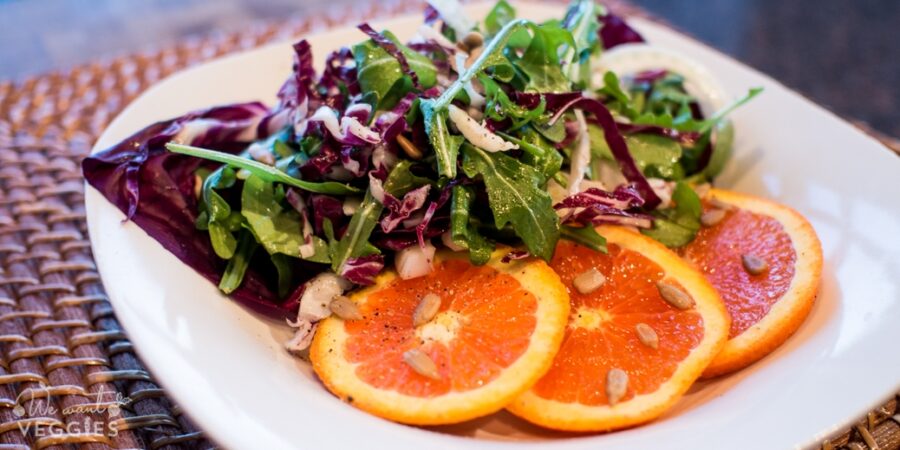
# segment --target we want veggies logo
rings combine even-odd
[[[111,438],[117,435],[122,424],[118,419],[122,419],[122,408],[130,402],[130,398],[124,396],[119,392],[105,391],[102,385],[97,393],[88,393],[82,396],[87,402],[60,408],[56,407],[50,399],[56,394],[43,382],[36,388],[25,390],[17,396],[15,405],[12,411],[15,417],[22,419],[30,418],[35,420],[20,420],[17,424],[20,432],[37,438],[65,434],[81,434],[104,435]]]

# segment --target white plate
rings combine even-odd
[[[771,79],[677,33],[645,21],[631,21],[652,43],[682,52],[707,66],[733,97],[753,86],[764,86],[766,92],[734,115],[738,136],[736,154],[719,182],[724,186],[768,197],[795,207],[811,220],[823,242],[826,261],[821,295],[809,319],[786,345],[754,366],[735,375],[695,387],[673,411],[653,424],[607,435],[554,439],[503,414],[437,432],[390,423],[352,408],[331,396],[315,379],[308,364],[288,356],[280,347],[290,332],[281,324],[264,321],[220,295],[214,286],[183,265],[135,225],[119,223],[124,216],[94,189],[88,189],[86,203],[93,249],[106,288],[118,316],[150,370],[193,419],[216,440],[230,448],[386,448],[509,447],[499,440],[526,439],[547,448],[785,448],[814,445],[900,388],[900,359],[890,356],[900,339],[900,192],[900,159],[867,135]],[[105,131],[94,150],[106,148],[151,122],[210,105],[258,99],[274,101],[274,94],[291,68],[291,47],[284,43],[232,56],[181,72],[159,83],[131,104]],[[358,30],[346,28],[309,37],[319,65],[327,51],[363,39]],[[403,38],[411,37],[420,20],[417,15],[379,23]],[[521,4],[520,14],[535,19],[561,16],[560,6]],[[473,17],[483,17],[488,5],[467,6]],[[477,442],[457,435],[486,438]]]

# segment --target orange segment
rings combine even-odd
[[[571,312],[563,343],[549,372],[507,408],[532,423],[555,429],[575,431],[605,431],[634,425],[654,419],[671,406],[690,386],[719,351],[727,336],[729,320],[721,300],[706,280],[675,254],[651,239],[619,227],[601,227],[598,231],[608,239],[608,255],[566,242],[559,243],[551,264],[570,293]],[[686,310],[676,308],[662,297],[656,284],[661,281],[679,287],[695,301],[694,307]],[[593,268],[605,275],[605,281],[598,289],[583,293],[576,288],[575,278]],[[609,398],[607,374],[615,368],[624,371],[628,378],[624,394],[614,402]],[[639,323],[649,327],[656,336],[655,348],[641,339],[637,329]]]
[[[813,228],[800,214],[785,206],[766,200],[742,194],[715,189],[704,203],[704,211],[715,210],[720,202],[731,206],[721,221],[712,226],[702,228],[693,242],[681,250],[682,256],[704,273],[723,299],[732,318],[729,340],[722,352],[705,372],[704,376],[713,376],[738,370],[758,360],[778,347],[794,333],[808,314],[815,300],[821,275],[822,257],[821,246]],[[745,255],[752,255],[765,262],[768,268],[762,273],[754,275],[745,268],[741,257]]]
[[[354,293],[351,298],[363,315],[363,320],[346,321],[333,317],[321,322],[309,354],[315,371],[329,390],[361,409],[392,420],[418,425],[455,423],[488,414],[503,408],[508,402],[533,384],[549,367],[561,341],[568,313],[568,297],[558,278],[545,262],[534,260],[504,263],[499,260],[509,250],[499,250],[486,266],[473,267],[464,256],[440,253],[430,275],[410,280],[401,280],[393,273],[382,274],[373,286]],[[431,294],[440,296],[440,307],[427,323],[414,327],[413,314],[425,296]],[[428,377],[406,361],[403,355],[412,350],[423,352],[436,367],[439,377]]]

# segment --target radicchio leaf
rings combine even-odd
[[[198,208],[195,192],[195,171],[205,161],[168,152],[163,146],[184,128],[184,124],[198,120],[215,121],[220,129],[209,128],[202,138],[204,146],[234,153],[246,147],[246,143],[235,143],[235,139],[247,132],[247,127],[254,127],[251,139],[255,139],[257,122],[268,110],[260,103],[245,103],[196,111],[177,118],[152,124],[112,147],[84,159],[82,166],[86,180],[129,218],[180,260],[214,283],[219,284],[226,262],[216,256],[206,232],[195,228]],[[247,271],[242,284],[231,294],[235,300],[262,314],[277,318],[288,317],[292,313],[288,305],[279,303],[277,296],[268,285],[265,274],[259,271],[260,266],[252,264]]]
[[[515,260],[520,260],[525,259],[531,256],[529,252],[525,250],[513,250],[504,255],[501,260],[502,263],[509,263]]]
[[[604,49],[609,49],[622,44],[631,43],[638,43],[645,42],[642,36],[633,29],[620,17],[612,14],[606,14],[598,18],[601,23],[599,33]]]
[[[313,222],[317,235],[324,235],[324,229],[323,224],[325,219],[329,219],[334,227],[335,232],[339,235],[339,224],[342,224],[344,218],[343,209],[343,203],[337,198],[326,195],[312,195],[310,199],[313,215]]]
[[[567,224],[577,224],[585,226],[593,226],[608,223],[648,228],[652,225],[653,217],[643,213],[631,211],[642,206],[645,202],[632,186],[622,185],[613,192],[608,192],[598,188],[590,188],[565,198],[553,207],[564,215],[560,221]]]
[[[340,119],[336,110],[328,106],[322,106],[298,127],[298,135],[304,135],[310,124],[320,123],[337,142],[345,145],[360,146],[381,143],[381,135],[363,124],[367,119],[371,111],[370,105],[358,104],[347,108],[346,112]]]
[[[408,192],[403,196],[402,200],[398,199],[389,193],[385,192],[381,201],[387,210],[387,215],[381,220],[381,228],[384,233],[389,233],[395,229],[402,221],[410,217],[412,213],[420,209],[424,205],[431,187],[432,186],[427,184]]]
[[[350,258],[346,261],[342,267],[340,275],[349,281],[359,285],[369,285],[374,284],[374,278],[384,269],[384,257],[378,253],[372,255]]]

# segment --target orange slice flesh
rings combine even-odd
[[[501,409],[545,373],[560,345],[569,311],[568,295],[558,278],[545,262],[533,259],[504,263],[499,260],[509,249],[496,252],[489,263],[480,267],[471,266],[465,255],[440,252],[429,275],[409,280],[399,279],[392,271],[379,275],[374,286],[355,292],[350,298],[360,309],[364,319],[345,321],[333,316],[321,322],[311,347],[310,357],[317,375],[331,392],[359,408],[384,418],[409,424],[430,425],[455,423],[486,415]],[[427,294],[436,294],[441,298],[439,311],[426,323],[414,327],[412,315]],[[423,375],[403,359],[409,350],[424,352],[437,368],[439,379]]]
[[[568,242],[559,243],[551,265],[570,292],[571,312],[564,340],[551,368],[531,389],[507,407],[514,414],[541,426],[567,431],[608,431],[647,422],[659,416],[680,398],[720,350],[726,339],[729,327],[729,318],[716,292],[700,273],[693,269],[674,253],[655,241],[632,231],[617,227],[602,227],[597,230],[608,239],[608,255]],[[663,299],[657,286],[660,281],[679,287],[695,301],[694,306],[683,311]],[[608,395],[607,376],[612,369],[624,371],[628,378],[624,395],[612,405]],[[605,275],[605,282],[596,290],[583,293],[573,286],[575,278],[593,268]],[[657,337],[656,349],[641,339],[637,331],[638,324],[649,326]]]
[[[720,294],[732,319],[728,342],[723,350],[707,369],[703,376],[709,377],[731,372],[747,366],[767,355],[787,340],[799,327],[808,315],[815,301],[821,276],[822,262],[821,245],[812,227],[800,214],[785,206],[756,197],[722,190],[714,189],[704,204],[704,210],[709,211],[720,206],[710,202],[723,203],[730,206],[722,220],[714,225],[702,228],[694,241],[681,250],[682,255],[704,274]],[[764,261],[769,268],[756,276],[746,270],[741,258],[745,255],[752,255]]]

